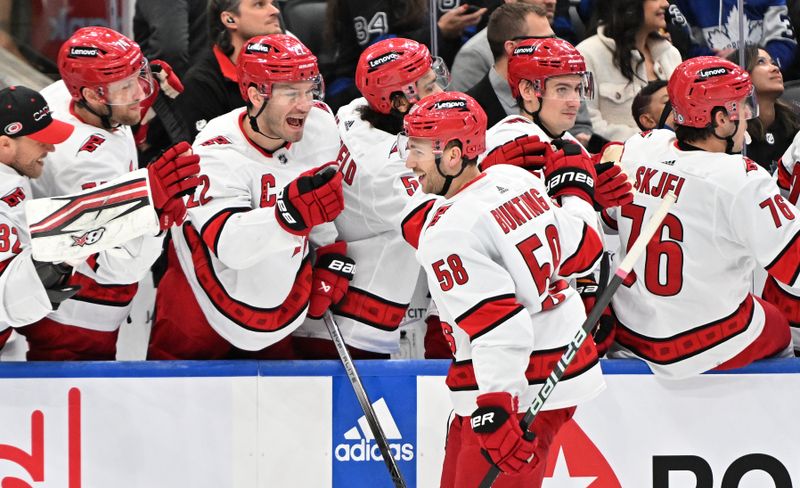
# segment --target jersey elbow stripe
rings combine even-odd
[[[80,290],[70,299],[100,305],[119,307],[125,307],[130,304],[137,292],[138,288],[138,283],[119,285],[113,285],[99,284],[93,279],[80,273],[75,273],[69,279],[68,284],[72,286],[80,286]]]
[[[358,288],[350,286],[343,300],[332,308],[335,314],[355,320],[366,325],[377,329],[391,332],[397,329],[404,317],[409,304],[396,303]]]
[[[401,230],[403,238],[416,250],[418,247],[422,228],[434,204],[434,200],[429,200],[416,207],[411,213],[404,218],[401,224]]]
[[[616,231],[618,231],[618,225],[616,219],[613,218],[609,215],[608,214],[606,209],[605,209],[600,212],[600,214],[602,219],[605,224],[610,228]]]
[[[289,326],[307,310],[311,288],[312,267],[308,255],[303,261],[299,268],[291,289],[282,303],[276,307],[268,308],[255,307],[231,297],[215,273],[210,253],[198,233],[191,224],[183,226],[184,237],[191,252],[195,275],[201,288],[216,310],[232,322],[245,329],[256,332],[274,332]]]
[[[791,286],[795,285],[800,273],[800,230],[781,251],[771,263],[765,267],[768,273],[784,283]]]
[[[778,175],[777,182],[778,186],[783,190],[790,190],[791,176],[780,160],[777,166],[777,171]]]
[[[218,255],[218,246],[220,237],[225,224],[230,217],[237,213],[252,210],[249,208],[227,208],[222,210],[210,218],[202,228],[200,233],[205,243],[211,250],[214,255]]]
[[[635,332],[617,319],[617,324],[615,340],[641,358],[653,363],[665,365],[675,363],[697,355],[705,351],[717,346],[742,333],[750,326],[754,311],[754,304],[752,294],[748,296],[733,313],[728,316],[670,337],[660,338],[649,337]]]
[[[13,257],[10,258],[3,261],[0,261],[0,275],[2,275],[11,263],[11,261],[15,258]]]
[[[498,296],[492,297],[483,300],[455,319],[459,327],[463,329],[469,336],[471,341],[476,339],[489,332],[511,318],[525,308],[516,300],[515,294],[506,294]]]
[[[584,223],[583,234],[581,240],[574,254],[564,259],[560,267],[560,275],[566,277],[586,273],[593,269],[602,255],[603,249],[602,241],[596,231]]]

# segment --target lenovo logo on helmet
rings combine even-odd
[[[99,51],[97,48],[87,47],[70,47],[69,57],[98,57]]]
[[[390,52],[375,59],[369,61],[369,67],[372,69],[376,68],[386,63],[400,58],[400,53],[396,52]]]
[[[269,53],[271,50],[271,46],[263,44],[259,42],[251,43],[247,45],[246,51],[249,53],[257,52],[262,53]]]
[[[535,47],[531,45],[532,46],[522,46],[515,48],[512,54],[513,55],[518,55],[525,54],[529,55],[534,53],[535,49]]]
[[[707,68],[702,70],[698,72],[698,76],[703,78],[707,78],[724,75],[729,73],[728,69],[724,67],[716,67],[714,68]]]
[[[441,101],[434,104],[433,108],[434,110],[453,109],[466,109],[466,101],[462,100],[447,100],[445,101]]]

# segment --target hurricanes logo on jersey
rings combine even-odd
[[[231,140],[224,136],[217,136],[206,141],[201,143],[200,146],[223,145],[232,144]]]
[[[10,207],[15,207],[25,199],[25,195],[23,189],[20,187],[18,187],[13,190],[2,197],[2,201]]]
[[[99,146],[105,142],[105,137],[99,134],[92,134],[87,139],[81,146],[77,153],[85,151],[91,153],[95,152]]]
[[[102,237],[103,233],[106,229],[101,227],[100,229],[91,230],[80,236],[70,236],[73,240],[72,246],[82,247],[86,245],[91,245],[97,243]]]

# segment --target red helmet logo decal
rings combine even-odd
[[[249,53],[257,52],[262,53],[269,53],[271,50],[271,46],[264,44],[260,42],[253,43],[249,43],[246,48],[246,51]]]
[[[715,67],[713,68],[709,68],[703,69],[698,72],[698,76],[703,78],[707,78],[724,75],[729,73],[728,69],[724,67]]]
[[[370,69],[374,69],[386,63],[400,58],[400,53],[396,52],[389,52],[375,59],[369,61],[369,65]]]
[[[467,109],[467,104],[465,100],[445,100],[437,102],[432,106],[433,110],[461,109]]]
[[[82,47],[72,46],[69,51],[69,58],[86,57],[97,57],[100,51],[96,48],[90,47]]]
[[[9,136],[13,135],[17,133],[22,130],[23,126],[20,122],[13,122],[9,124],[4,128],[4,133]]]

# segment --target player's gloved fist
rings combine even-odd
[[[196,176],[200,170],[198,155],[191,154],[191,146],[186,142],[181,142],[168,149],[157,159],[147,167],[153,204],[159,216],[159,223],[161,230],[165,230],[175,224],[182,224],[186,214],[186,207],[182,197],[192,194],[200,183],[200,179]]]
[[[169,64],[161,60],[155,60],[150,63],[150,67],[158,85],[165,95],[172,99],[174,99],[184,91],[184,86]]]
[[[594,205],[595,182],[597,177],[592,160],[586,155],[578,144],[560,139],[556,139],[551,142],[559,150],[553,153],[546,163],[544,169],[545,182],[549,195],[554,198],[570,195],[579,197]]]
[[[497,164],[508,164],[521,167],[529,171],[534,171],[542,169],[549,155],[553,152],[551,144],[543,141],[536,135],[522,135],[494,149],[481,161],[480,168],[484,170]]]
[[[538,441],[532,432],[527,431],[523,434],[517,415],[518,399],[507,392],[493,392],[480,395],[477,399],[478,409],[471,415],[471,425],[486,456],[503,472],[508,474],[525,473],[535,468],[538,463],[538,459],[534,459],[534,454]]]
[[[599,210],[611,207],[621,206],[629,204],[633,202],[633,186],[629,181],[627,176],[619,165],[609,161],[595,166],[597,177],[595,192],[594,196],[596,204]]]
[[[53,310],[59,309],[60,303],[72,297],[80,290],[81,286],[69,286],[68,281],[72,274],[72,267],[64,263],[58,263],[42,262],[34,260],[33,261],[37,274],[45,289]]]
[[[343,299],[353,277],[355,269],[355,261],[346,255],[346,244],[343,240],[317,249],[316,254],[316,262],[312,275],[312,286],[307,316],[314,319],[319,319],[331,305],[335,305]]]
[[[337,170],[336,165],[330,163],[320,168],[313,169],[303,173],[280,191],[277,196],[276,215],[280,224],[286,231],[296,235],[307,235],[314,226],[333,221],[344,208],[344,200],[342,190],[342,174]]]
[[[597,352],[600,357],[604,356],[607,352],[614,338],[615,334],[614,320],[609,307],[606,307],[603,312],[598,322],[591,332],[596,345]],[[599,286],[592,275],[576,279],[576,289],[582,299],[587,316],[594,307],[598,297]]]

